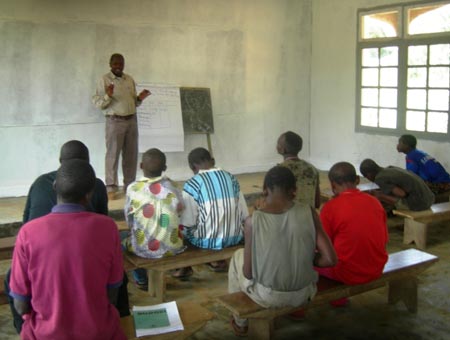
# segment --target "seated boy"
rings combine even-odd
[[[316,295],[316,284],[318,276],[313,266],[325,267],[335,265],[337,259],[329,238],[323,230],[316,212],[310,205],[294,202],[296,187],[296,180],[292,172],[285,167],[277,166],[268,171],[264,179],[263,192],[265,199],[265,206],[260,210],[255,210],[252,216],[245,221],[245,248],[236,251],[232,258],[228,275],[229,284],[228,289],[229,293],[243,291],[255,302],[266,308],[272,307],[299,306],[305,304]],[[247,331],[247,320],[233,316],[231,321],[235,335],[244,335]]]
[[[325,204],[321,210],[320,217],[324,229],[330,238],[336,252],[338,259],[336,266],[328,268],[316,268],[320,275],[351,285],[366,283],[380,277],[388,257],[386,250],[386,246],[388,239],[386,220],[386,214],[380,202],[372,196],[357,189],[359,181],[355,168],[350,163],[340,162],[332,166],[328,174],[332,190],[336,196]],[[348,299],[341,299],[333,305],[346,304]]]
[[[184,227],[185,237],[190,243],[199,248],[215,249],[219,250],[223,248],[236,245],[243,240],[242,223],[248,215],[248,209],[237,180],[232,174],[219,168],[214,167],[215,163],[208,150],[201,148],[195,148],[188,156],[188,164],[195,175],[184,184],[183,197],[185,208],[181,216],[181,223]],[[217,261],[209,264],[212,269],[218,271],[226,271],[226,261]],[[185,267],[172,274],[176,277],[181,277],[192,274],[192,268]]]
[[[385,168],[381,167],[371,159],[365,159],[360,166],[360,171],[362,175],[379,186],[380,189],[372,192],[385,206],[388,205],[387,209],[394,206],[398,209],[407,209],[417,211],[429,209],[434,202],[434,195],[429,188],[421,178],[415,174],[409,171],[393,166],[389,166]]]
[[[295,201],[301,203],[309,204],[313,207],[318,208],[320,207],[320,197],[319,174],[318,170],[314,166],[298,157],[298,153],[302,150],[302,138],[297,134],[291,131],[287,131],[280,136],[277,142],[277,152],[284,157],[284,161],[278,165],[286,167],[291,170],[296,178],[297,191],[296,194]]]
[[[53,171],[40,176],[34,181],[29,190],[23,215],[23,224],[42,216],[49,214],[57,203],[57,195],[54,187],[57,171]],[[89,162],[89,151],[86,145],[80,141],[76,140],[70,140],[62,145],[60,150],[59,159],[61,164],[68,160],[77,159]],[[87,210],[101,214],[108,215],[108,200],[106,188],[104,184],[100,179],[96,178],[94,188],[87,206]],[[129,279],[124,271],[123,283],[119,290],[119,294],[116,306],[121,316],[121,317],[130,315],[127,284]],[[14,307],[12,298],[9,298],[9,303],[13,318],[13,322],[16,332],[20,334],[23,321],[21,317],[17,312]],[[5,280],[5,291],[9,292],[10,271],[8,271]]]
[[[146,151],[142,157],[141,168],[145,176],[128,186],[124,211],[126,220],[132,234],[123,242],[128,250],[143,258],[158,258],[177,254],[184,251],[183,241],[179,229],[179,218],[182,208],[181,194],[173,182],[161,173],[167,169],[165,154],[158,149],[154,148]],[[139,268],[133,272],[134,279],[140,288],[147,289],[148,282],[146,270]]]
[[[48,173],[41,175],[34,181],[29,190],[23,215],[23,224],[31,220],[48,214],[57,201],[56,193],[53,186],[56,176],[56,170]],[[89,162],[89,151],[85,144],[77,140],[72,140],[63,144],[60,150],[60,154],[59,159],[60,163],[70,159],[81,159]],[[108,200],[106,188],[103,182],[97,178],[92,196],[89,202],[88,210],[101,214],[108,215]]]
[[[397,147],[397,151],[405,154],[406,164],[406,169],[416,174],[422,178],[430,188],[434,194],[442,193],[450,190],[450,176],[444,168],[435,158],[420,150],[416,149],[417,139],[412,135],[402,135],[399,139]]]
[[[95,184],[95,173],[87,161],[75,159],[63,162],[56,175],[55,186],[57,194],[57,204],[48,215],[30,221],[21,228],[17,237],[11,268],[10,294],[14,300],[14,305],[19,314],[23,316],[24,321],[20,336],[23,339],[126,339],[120,327],[119,314],[113,305],[117,297],[118,288],[121,284],[123,276],[123,265],[119,234],[115,223],[110,217],[86,211],[91,193]]]

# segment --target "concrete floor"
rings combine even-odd
[[[305,319],[299,322],[284,318],[280,320],[279,327],[275,332],[275,339],[292,339],[303,338],[326,339],[450,339],[450,268],[448,264],[450,257],[450,223],[441,223],[432,226],[429,231],[428,247],[426,251],[440,257],[440,261],[419,276],[419,306],[417,314],[410,314],[402,303],[388,306],[386,288],[381,288],[352,298],[349,306],[336,309],[325,305],[308,311]],[[180,281],[167,276],[167,301],[192,300],[214,313],[214,318],[206,323],[202,329],[192,335],[189,339],[235,339],[229,324],[229,313],[215,301],[215,297],[225,294],[227,290],[227,273],[212,273],[204,266],[195,266],[194,275],[186,281]],[[14,199],[0,199],[0,224],[6,225],[21,219],[24,197]],[[387,248],[390,253],[414,246],[402,244],[402,227],[400,219],[389,219],[390,240]],[[19,339],[14,330],[8,306],[3,304],[0,308],[0,339]],[[255,193],[261,190],[263,174],[241,175],[239,179],[244,193]],[[144,305],[148,304],[145,292],[139,290],[131,283],[129,283],[130,305]],[[111,210],[121,209],[124,200],[118,200],[110,203]],[[9,266],[10,261],[1,261],[0,266],[0,274],[4,273]],[[323,187],[327,185],[325,176],[322,180]]]

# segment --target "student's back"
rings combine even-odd
[[[19,231],[12,260],[10,286],[10,295],[14,300],[14,307],[24,320],[20,335],[23,339],[124,339],[125,337],[120,328],[119,315],[112,303],[116,302],[117,292],[122,283],[123,273],[123,265],[119,234],[115,222],[109,217],[86,211],[89,196],[95,185],[95,173],[87,161],[76,159],[63,161],[57,173],[55,184],[58,199],[57,204],[49,214],[26,223]]]
[[[450,175],[446,171],[442,165],[433,158],[433,157],[422,151],[417,149],[415,149],[406,154],[406,168],[420,176],[424,181],[434,183],[450,183]]]
[[[314,259],[316,240],[316,233],[310,205],[295,203],[290,209],[282,213],[269,213],[261,211],[254,211],[252,218],[252,268],[255,285],[260,284],[265,287],[271,287],[274,291],[285,292],[299,291],[317,281],[317,275],[312,266]]]
[[[378,200],[374,197],[356,189],[346,190],[326,203],[321,210],[320,216],[324,229],[329,236],[338,256],[337,266],[327,269],[333,272],[333,279],[349,284],[358,284],[368,282],[377,278],[381,275],[387,259],[386,246],[388,239],[386,221],[386,213]]]
[[[393,166],[389,166],[382,169],[376,176],[374,182],[379,186],[381,191],[387,194],[392,190],[393,186],[397,186],[403,189],[408,195],[402,200],[406,208],[417,211],[429,209],[434,202],[434,195],[422,179],[415,174],[406,170]]]
[[[184,195],[186,208],[183,212],[182,219],[182,224],[188,228],[185,229],[187,241],[200,248],[219,249],[237,244],[242,240],[243,236],[241,226],[244,219],[248,214],[246,206],[237,180],[233,175],[228,172],[218,168],[212,168],[214,169],[202,170],[184,184]]]
[[[108,217],[92,213],[75,210],[69,212],[73,207],[57,206],[52,214],[31,221],[22,227],[17,240],[16,251],[17,255],[12,264],[11,291],[15,294],[31,295],[33,318],[22,325],[21,338],[58,339],[122,339],[118,312],[109,301],[106,288],[110,285],[120,285],[123,277],[123,267],[120,249],[120,242],[115,222]],[[27,276],[17,269],[27,264]],[[22,258],[21,253],[31,254],[28,259]],[[31,288],[26,284],[31,280]]]
[[[248,215],[248,210],[237,179],[230,173],[214,166],[214,160],[205,148],[196,148],[189,153],[188,161],[195,175],[185,183],[183,190],[183,199],[185,207],[181,217],[181,223],[185,228],[186,239],[194,245],[201,248],[220,249],[238,244],[243,239],[242,226],[243,221]]]
[[[297,189],[295,199],[296,202],[309,205],[316,208],[320,207],[319,171],[311,164],[299,158],[298,155],[302,148],[303,142],[301,136],[291,131],[287,131],[280,136],[277,141],[277,150],[279,154],[283,156],[284,160],[280,165],[289,169],[295,175]]]
[[[181,252],[185,249],[182,238],[179,232],[179,214],[182,208],[181,195],[170,180],[165,177],[160,176],[151,178],[144,177],[130,184],[127,189],[125,208],[125,215],[127,222],[131,228],[131,235],[127,242],[127,248],[139,256],[146,258],[158,258],[168,255],[175,255]]]
[[[34,219],[45,215],[50,212],[52,207],[56,205],[57,201],[56,193],[53,186],[56,176],[56,170],[40,176],[34,181],[29,190],[23,215],[23,224]],[[90,201],[89,210],[90,211],[105,215],[108,215],[108,201],[106,187],[102,181],[97,178],[92,196]]]

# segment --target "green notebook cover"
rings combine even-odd
[[[162,308],[162,309],[138,311],[133,311],[133,316],[136,330],[143,329],[150,329],[155,328],[166,327],[170,325],[166,308]]]

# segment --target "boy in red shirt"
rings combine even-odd
[[[335,267],[325,268],[315,268],[321,275],[351,285],[365,283],[376,279],[381,276],[385,264],[388,258],[386,247],[388,240],[386,220],[386,214],[380,202],[374,197],[357,189],[359,181],[355,168],[350,163],[341,162],[332,166],[328,175],[333,192],[336,196],[325,204],[321,211],[320,217],[325,231],[330,238],[338,257],[338,262]],[[344,299],[340,304],[346,304],[348,300]]]
[[[119,314],[113,305],[117,297],[118,287],[122,284],[123,266],[120,239],[116,224],[110,217],[85,211],[95,183],[95,174],[88,162],[76,159],[63,162],[56,175],[55,186],[57,194],[57,204],[48,215],[30,221],[21,228],[17,237],[11,268],[10,294],[14,299],[14,307],[25,321],[20,334],[22,339],[108,339],[121,340],[126,338],[120,327]]]

